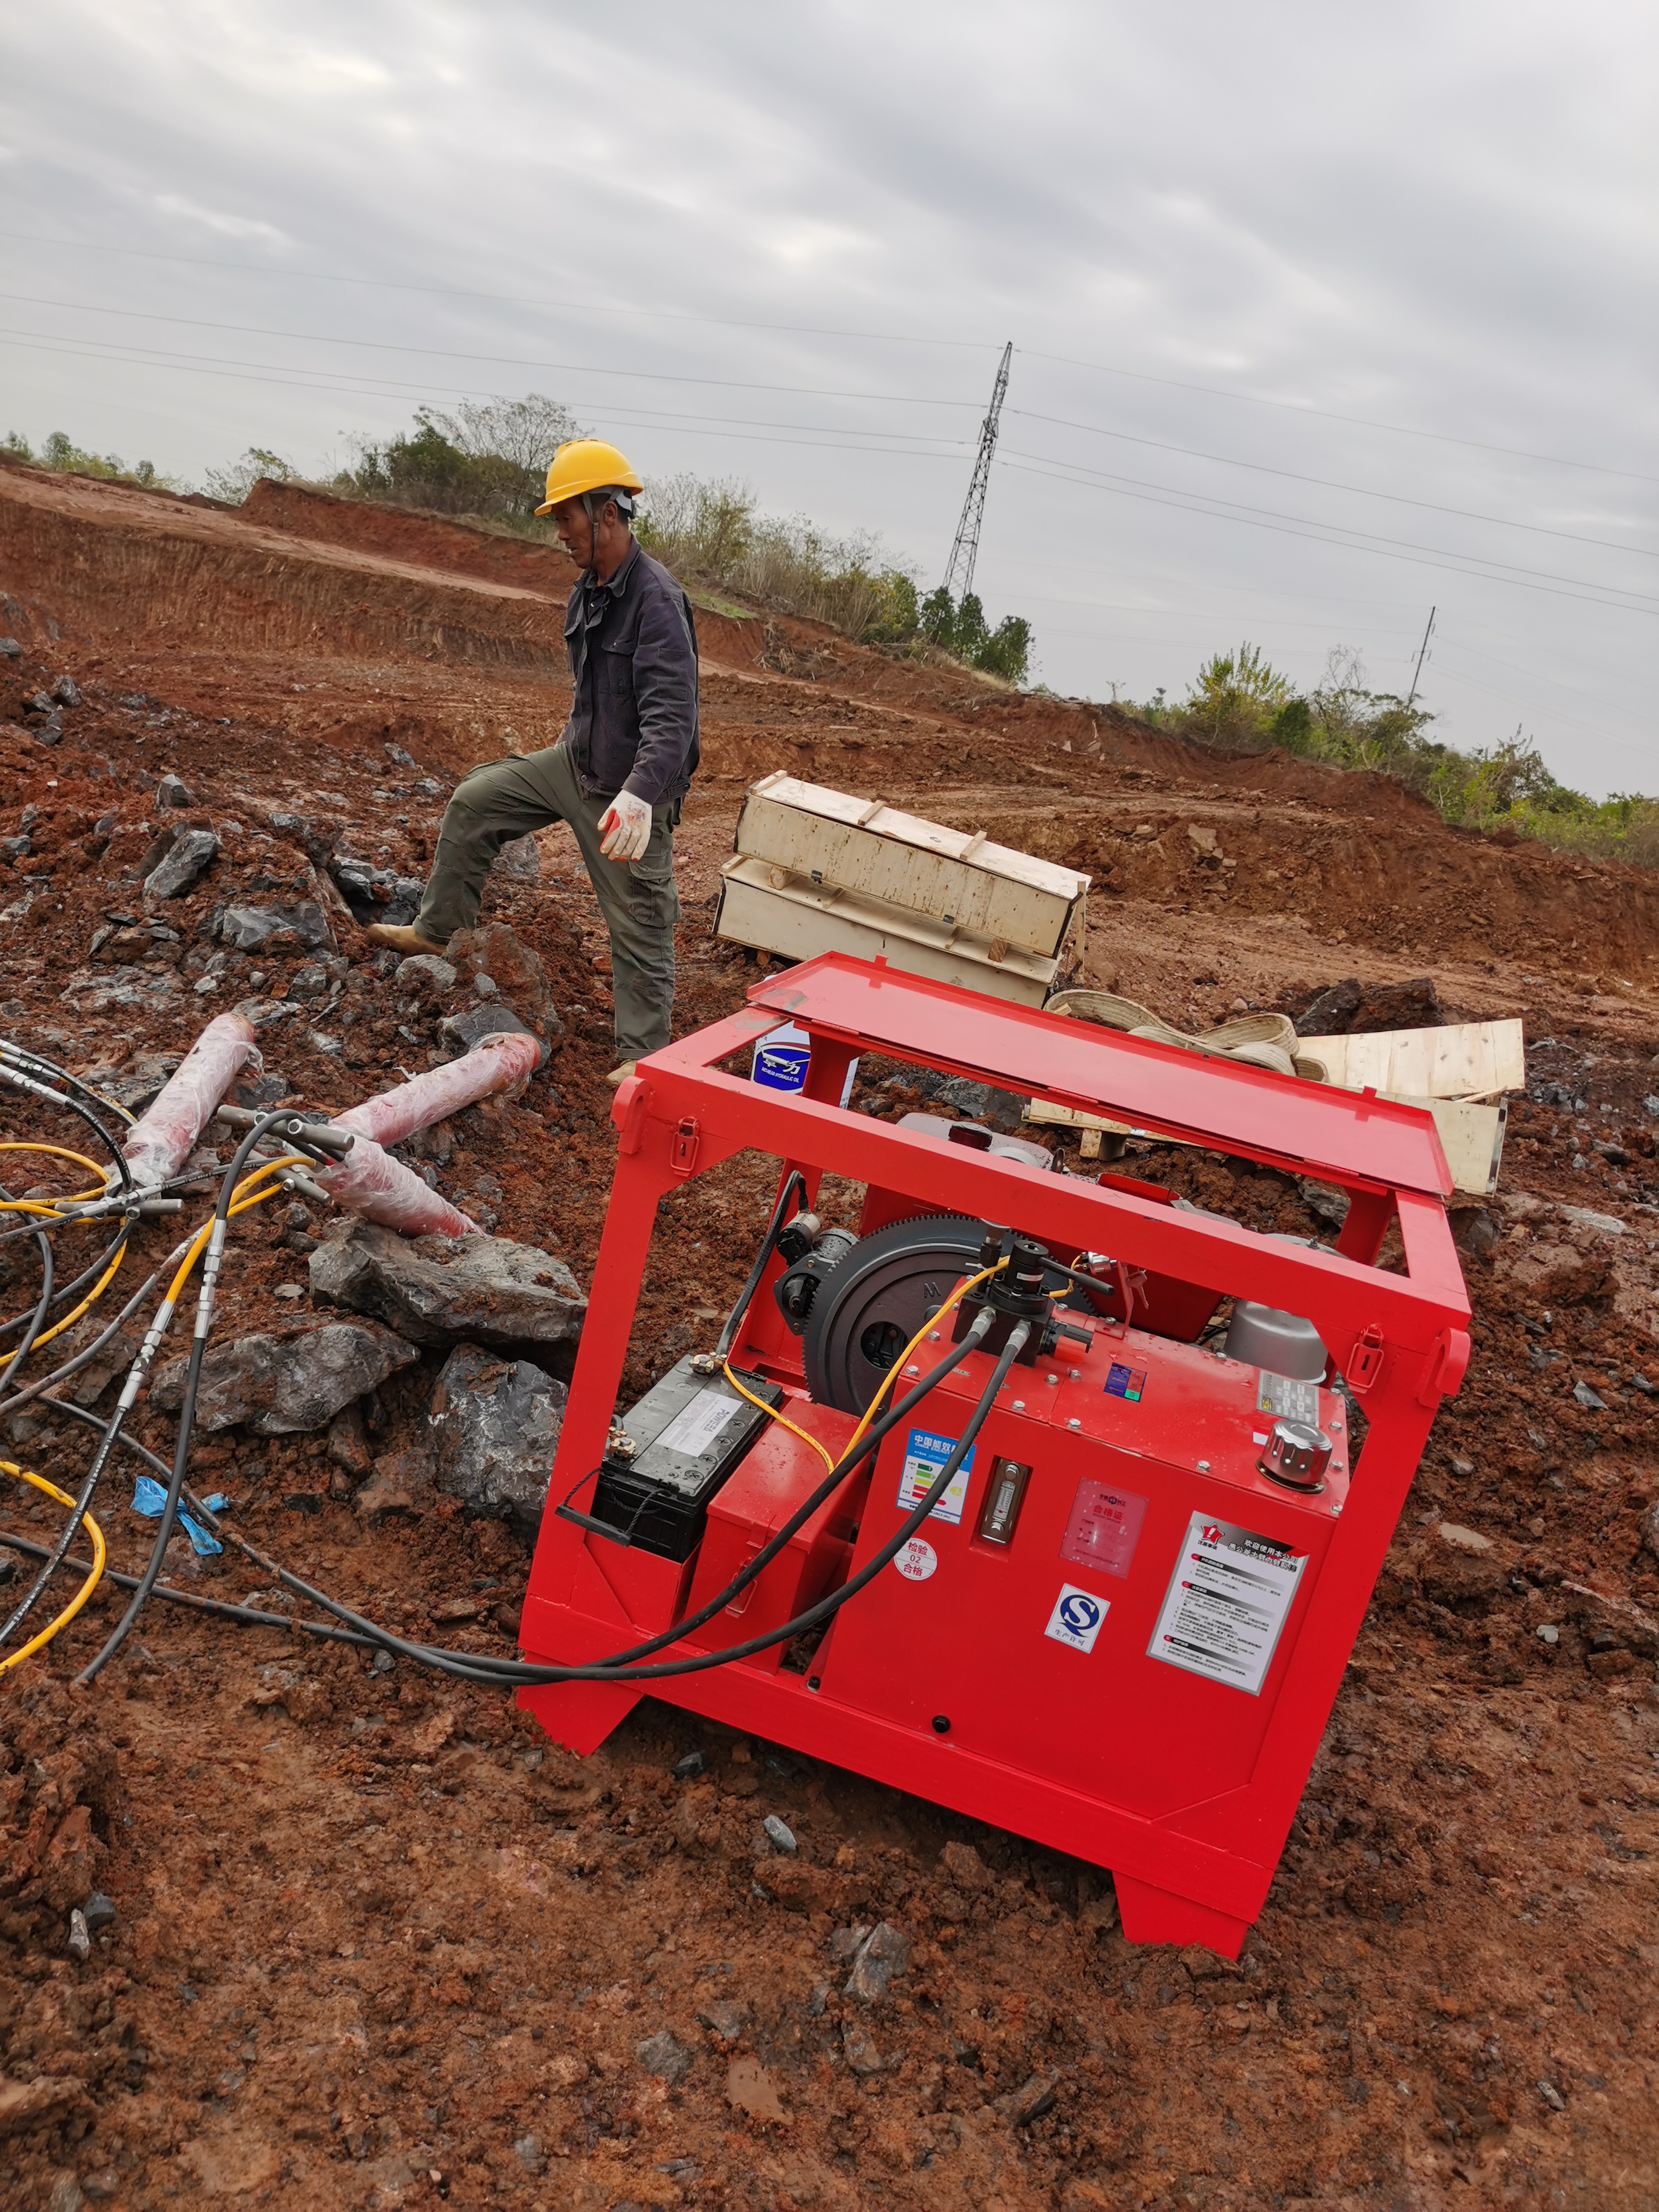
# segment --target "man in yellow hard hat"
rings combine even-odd
[[[629,527],[642,482],[614,445],[586,438],[561,446],[549,470],[542,514],[552,514],[561,543],[581,570],[568,602],[564,630],[574,686],[571,715],[554,747],[480,766],[459,782],[447,808],[421,912],[412,927],[374,926],[368,936],[406,954],[441,952],[454,931],[474,925],[488,871],[503,843],[562,819],[572,828],[606,921],[611,943],[617,1064],[608,1080],[619,1084],[640,1056],[669,1042],[674,981],[673,932],[679,911],[672,866],[672,835],[699,757],[696,643],[690,604],[672,574],[641,549]]]

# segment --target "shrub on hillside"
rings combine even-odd
[[[978,594],[966,592],[959,605],[953,602],[947,589],[942,586],[929,595],[921,608],[919,626],[921,635],[968,665],[1018,685],[1027,678],[1032,640],[1031,625],[1023,617],[1005,617],[994,631],[988,625]]]
[[[424,407],[417,410],[412,429],[380,444],[360,447],[353,466],[337,473],[330,488],[347,495],[435,511],[528,524],[544,495],[546,471],[559,444],[584,434],[562,404],[534,393],[521,401],[465,402],[451,414]]]
[[[49,434],[38,454],[32,451],[27,440],[14,430],[4,438],[3,450],[15,459],[58,472],[82,474],[102,479],[132,482],[147,488],[176,491],[184,488],[176,481],[159,474],[150,461],[143,459],[130,468],[115,454],[100,455],[78,448],[64,433],[57,430]]]
[[[681,474],[649,481],[636,531],[642,544],[684,582],[724,587],[769,610],[823,622],[859,641],[897,641],[916,634],[917,598],[914,575],[884,562],[878,540],[866,534],[837,540],[799,516],[784,519],[763,515],[752,492],[734,479],[708,480]]]
[[[1151,722],[1223,750],[1256,752],[1278,748],[1341,769],[1370,769],[1390,775],[1428,799],[1449,822],[1487,830],[1504,829],[1593,856],[1659,866],[1659,800],[1626,793],[1599,802],[1559,783],[1521,731],[1499,747],[1462,752],[1427,734],[1435,716],[1412,700],[1369,690],[1360,657],[1350,648],[1334,648],[1319,685],[1303,695],[1252,646],[1246,644],[1204,663],[1180,704],[1167,706],[1162,691],[1148,704],[1131,708]]]

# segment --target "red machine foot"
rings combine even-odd
[[[1203,1946],[1230,1960],[1237,1960],[1249,1923],[1121,1873],[1113,1876],[1124,1936],[1132,1942]]]
[[[517,1702],[532,1713],[550,1738],[580,1756],[586,1756],[604,1742],[639,1701],[641,1692],[608,1683],[575,1682],[520,1690]]]

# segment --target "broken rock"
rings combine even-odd
[[[562,1383],[527,1361],[499,1358],[473,1343],[457,1347],[445,1364],[432,1399],[429,1424],[435,1451],[438,1488],[460,1499],[475,1513],[511,1520],[528,1532],[538,1527],[568,1395]]]
[[[167,850],[145,878],[143,888],[146,897],[173,898],[188,891],[221,849],[218,837],[210,830],[190,830],[173,838]]]
[[[635,2058],[646,2071],[662,2079],[672,2087],[682,2081],[691,2065],[692,2053],[665,2027],[635,2045]]]
[[[546,1042],[508,1006],[495,1001],[471,1007],[459,1014],[445,1018],[439,1024],[439,1035],[452,1049],[452,1056],[460,1056],[490,1035],[520,1033],[537,1036],[544,1049],[538,1066],[545,1063]]]
[[[578,1282],[562,1261],[510,1239],[481,1235],[456,1241],[434,1236],[409,1240],[379,1224],[357,1219],[333,1224],[309,1261],[313,1302],[374,1316],[413,1344],[445,1350],[464,1342],[496,1352],[544,1352],[579,1338],[587,1305]]]
[[[544,967],[538,954],[503,923],[495,922],[456,933],[449,941],[445,956],[456,969],[463,982],[471,988],[480,973],[492,979],[498,993],[535,1033],[553,1043],[562,1038],[562,1030]]]
[[[309,899],[278,907],[227,906],[221,915],[218,933],[221,943],[236,951],[252,951],[268,945],[270,951],[335,950],[335,940],[321,905]]]
[[[869,1933],[854,1954],[852,1971],[846,1984],[846,1994],[867,2005],[878,2002],[887,1995],[891,1980],[907,1970],[910,1950],[910,1941],[890,1923],[883,1921]]]
[[[241,1424],[265,1435],[309,1431],[323,1427],[343,1407],[417,1358],[416,1350],[390,1331],[370,1323],[337,1322],[275,1334],[253,1335],[209,1350],[203,1365],[196,1411],[198,1425],[210,1432]],[[161,1411],[175,1411],[181,1406],[188,1359],[180,1357],[159,1370],[149,1387],[149,1402]]]

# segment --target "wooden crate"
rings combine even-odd
[[[1000,949],[916,912],[801,878],[764,861],[733,857],[723,865],[716,932],[725,938],[799,963],[826,951],[841,951],[867,960],[881,956],[897,969],[1035,1007],[1042,1006],[1060,963],[1011,947]]]
[[[983,833],[960,832],[872,801],[812,785],[779,771],[750,788],[739,817],[732,859],[724,868],[718,933],[794,959],[836,948],[869,957],[879,950],[896,966],[1035,1006],[1081,963],[1089,877],[987,840]]]

